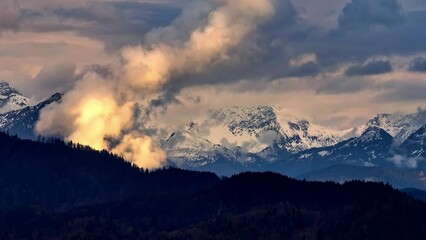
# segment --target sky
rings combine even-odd
[[[70,92],[68,107],[73,106],[80,93],[93,93],[105,91],[106,95],[117,90],[119,95],[125,95],[126,101],[116,96],[111,112],[127,115],[121,107],[130,102],[139,102],[147,108],[161,109],[160,113],[165,122],[185,122],[204,114],[207,110],[233,105],[249,106],[258,105],[270,105],[283,107],[316,123],[339,129],[343,129],[362,124],[377,113],[414,112],[419,107],[426,107],[426,32],[423,27],[426,20],[426,1],[420,0],[191,0],[1,0],[0,5],[0,80],[8,82],[34,101],[39,101],[57,92]],[[106,81],[88,76],[89,72],[115,79]],[[128,125],[128,120],[116,125],[119,130]],[[75,136],[78,132],[70,130],[69,136]],[[112,85],[102,90],[98,85]]]

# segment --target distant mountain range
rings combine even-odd
[[[312,123],[281,108],[267,106],[249,107],[239,107],[235,106],[211,111],[202,120],[193,121],[182,127],[160,125],[154,121],[145,121],[146,132],[151,132],[156,144],[167,152],[169,165],[194,170],[212,171],[220,175],[230,175],[244,171],[275,171],[295,177],[306,177],[314,179],[342,181],[356,178],[367,180],[392,182],[396,186],[403,188],[410,187],[426,188],[426,180],[423,176],[426,168],[426,112],[420,110],[411,114],[379,114],[360,126],[341,131],[335,130]],[[0,94],[5,106],[0,109],[0,130],[29,139],[35,139],[34,128],[41,110],[46,106],[61,99],[61,94],[56,94],[47,100],[32,106],[28,104],[28,99],[5,83],[0,83]],[[407,176],[416,176],[410,181],[406,181]],[[357,167],[362,167],[362,171]]]

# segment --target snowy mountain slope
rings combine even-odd
[[[32,139],[36,138],[34,131],[35,124],[38,120],[40,112],[43,108],[52,103],[60,101],[62,95],[57,93],[53,95],[48,99],[34,106],[28,106],[24,108],[0,114],[0,131],[3,131],[20,136],[21,138]]]
[[[294,153],[314,147],[330,146],[342,140],[346,133],[332,130],[312,124],[305,120],[290,114],[281,109],[270,107],[230,107],[214,111],[199,123],[192,122],[183,129],[176,129],[165,142],[161,142],[161,147],[166,151],[171,162],[180,167],[189,167],[193,168],[217,164],[225,159],[230,163],[243,167],[247,167],[259,165],[265,166],[273,162],[287,157]]]
[[[161,148],[166,151],[169,161],[175,166],[187,169],[195,169],[205,171],[212,171],[221,174],[229,175],[238,172],[245,171],[249,169],[255,170],[255,166],[263,165],[265,161],[255,154],[248,153],[243,151],[238,147],[232,148],[228,148],[219,144],[214,143],[197,135],[197,129],[191,125],[183,130],[178,130],[172,133],[168,139],[161,144]]]
[[[426,125],[426,111],[420,110],[415,113],[409,114],[379,114],[370,120],[363,126],[359,128],[359,131],[363,131],[370,127],[377,127],[382,129],[389,133],[392,137],[393,136],[397,145],[402,144],[409,136],[415,132],[424,125]]]
[[[21,94],[15,89],[11,87],[8,83],[4,82],[0,82],[0,114],[15,110],[18,110],[27,107],[29,104],[29,99],[25,97]]]
[[[412,158],[420,157],[421,158],[426,158],[426,125],[425,125],[419,129],[408,137],[401,145],[399,151],[401,153],[405,156]]]
[[[254,171],[256,167],[263,164],[262,160],[255,155],[251,154],[243,153],[237,149],[229,149],[225,147],[211,143],[204,139],[195,139],[186,133],[175,133],[162,147],[168,153],[168,158],[171,164],[180,168],[214,172],[223,175],[230,175],[236,173],[236,172],[247,171],[251,169]],[[202,151],[194,146],[200,147],[205,150]],[[192,143],[191,145],[187,145],[188,142]],[[184,144],[180,144],[179,142],[184,142]]]
[[[379,128],[369,128],[360,136],[349,139],[328,147],[309,149],[292,155],[285,160],[276,163],[273,168],[278,169],[283,172],[292,176],[298,175],[307,172],[321,169],[338,164],[347,164],[359,166],[379,166],[383,167],[387,166],[392,167],[394,166],[392,162],[388,160],[391,152],[390,152],[393,142],[393,138],[385,131]]]
[[[337,143],[344,139],[346,132],[333,130],[313,124],[306,120],[293,115],[282,109],[266,106],[261,106],[257,107],[232,107],[221,109],[212,113],[205,121],[199,124],[200,132],[202,136],[212,142],[219,143],[231,146],[238,146],[251,153],[259,153],[275,145],[280,149],[290,153],[294,153],[315,147],[320,147],[329,146]]]

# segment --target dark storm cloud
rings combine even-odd
[[[152,27],[168,25],[170,21],[177,17],[181,9],[174,5],[151,3],[125,2],[93,2],[84,7],[57,9],[53,10],[54,14],[64,19],[68,19],[72,18],[80,20],[94,21],[100,24],[107,24],[105,25],[113,24],[113,21],[118,21],[118,24],[122,25],[129,24],[150,24]]]
[[[315,76],[319,74],[320,70],[318,65],[314,62],[310,61],[299,66],[294,66],[289,68],[287,71],[286,75],[290,77],[300,77]]]
[[[348,68],[345,72],[345,75],[350,76],[355,76],[372,75],[376,75],[381,74],[388,73],[392,71],[392,67],[389,61],[371,61],[365,64],[352,66]]]
[[[395,0],[353,0],[348,3],[341,13],[338,20],[338,26],[330,32],[324,32],[320,29],[305,22],[299,16],[298,10],[289,2],[281,5],[277,12],[277,16],[268,23],[260,27],[256,34],[243,43],[240,49],[236,49],[233,53],[239,57],[237,61],[218,64],[201,76],[196,76],[192,79],[184,82],[184,86],[222,83],[239,81],[243,79],[250,81],[256,81],[256,85],[267,84],[271,79],[293,77],[304,78],[318,75],[324,73],[338,71],[342,65],[355,62],[365,63],[350,67],[339,80],[319,79],[320,87],[317,92],[323,94],[336,94],[360,92],[373,86],[379,88],[374,82],[361,78],[365,76],[388,73],[393,71],[392,64],[385,58],[390,55],[405,56],[426,51],[426,32],[423,25],[426,20],[426,12],[404,12],[399,2]],[[313,53],[317,56],[317,61],[305,63],[298,66],[291,66],[289,61],[302,55]],[[373,60],[378,56],[383,60]]]
[[[167,91],[163,93],[158,97],[154,99],[150,100],[149,104],[146,108],[146,110],[145,110],[148,115],[152,114],[156,114],[158,112],[163,112],[167,110],[170,105],[181,105],[183,104],[181,100],[180,100],[176,97],[177,93],[175,92],[167,92]]]
[[[181,13],[181,7],[175,4],[153,3],[129,2],[91,2],[86,5],[72,8],[58,8],[45,10],[23,9],[23,17],[26,22],[31,23],[26,25],[33,31],[45,32],[64,31],[62,30],[74,31],[84,36],[104,41],[108,49],[118,49],[126,45],[135,45],[141,43],[146,33],[155,28],[168,25]],[[73,21],[83,22],[88,24],[77,24]]]
[[[284,27],[295,24],[296,22],[300,20],[298,17],[299,13],[298,11],[292,3],[291,1],[287,0],[281,0],[276,3],[275,9],[278,14],[276,14],[276,15],[273,19],[263,26],[262,31],[267,32],[269,31],[276,32],[277,29],[284,29]]]
[[[321,73],[337,71],[343,63],[364,62],[377,56],[404,55],[426,51],[426,45],[422,43],[426,38],[426,33],[423,29],[423,22],[426,22],[426,12],[404,12],[398,1],[394,0],[353,0],[347,4],[340,14],[337,28],[329,32],[324,32],[320,29],[305,22],[299,16],[299,10],[289,3],[287,7],[287,21],[278,21],[279,17],[261,28],[255,43],[263,50],[256,55],[247,55],[246,58],[255,59],[252,63],[242,62],[247,66],[229,70],[243,70],[238,73],[224,74],[230,77],[230,82],[234,79],[257,79],[261,77],[266,81],[271,78],[292,77],[304,77],[315,76]],[[392,71],[392,67],[388,60],[369,62],[363,65],[355,66],[347,71],[347,75],[370,75],[386,73]],[[317,62],[293,67],[289,65],[289,60],[304,54],[316,53]],[[342,84],[354,87],[360,83],[346,82]],[[218,76],[214,81],[227,79]],[[283,10],[279,10],[278,15],[282,14]]]
[[[426,11],[404,12],[400,4],[395,0],[354,0],[346,5],[339,18],[338,27],[323,38],[312,39],[309,43],[301,47],[308,47],[317,53],[318,60],[324,65],[334,65],[355,60],[360,61],[364,61],[378,55],[408,55],[426,51],[426,45],[423,43],[426,38],[426,31],[423,30],[426,19]]]
[[[354,31],[365,30],[370,28],[375,25],[381,25],[391,27],[402,24],[404,20],[403,10],[400,4],[395,0],[353,0],[345,6],[338,20],[339,26],[338,30],[343,31]]]
[[[408,68],[409,71],[414,72],[426,72],[426,58],[418,57],[420,58],[416,58],[411,62],[409,67]]]

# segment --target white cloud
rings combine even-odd
[[[398,167],[402,167],[411,168],[409,169],[417,168],[418,164],[420,161],[424,161],[424,158],[420,157],[408,157],[400,155],[395,155],[388,160],[392,162]]]

